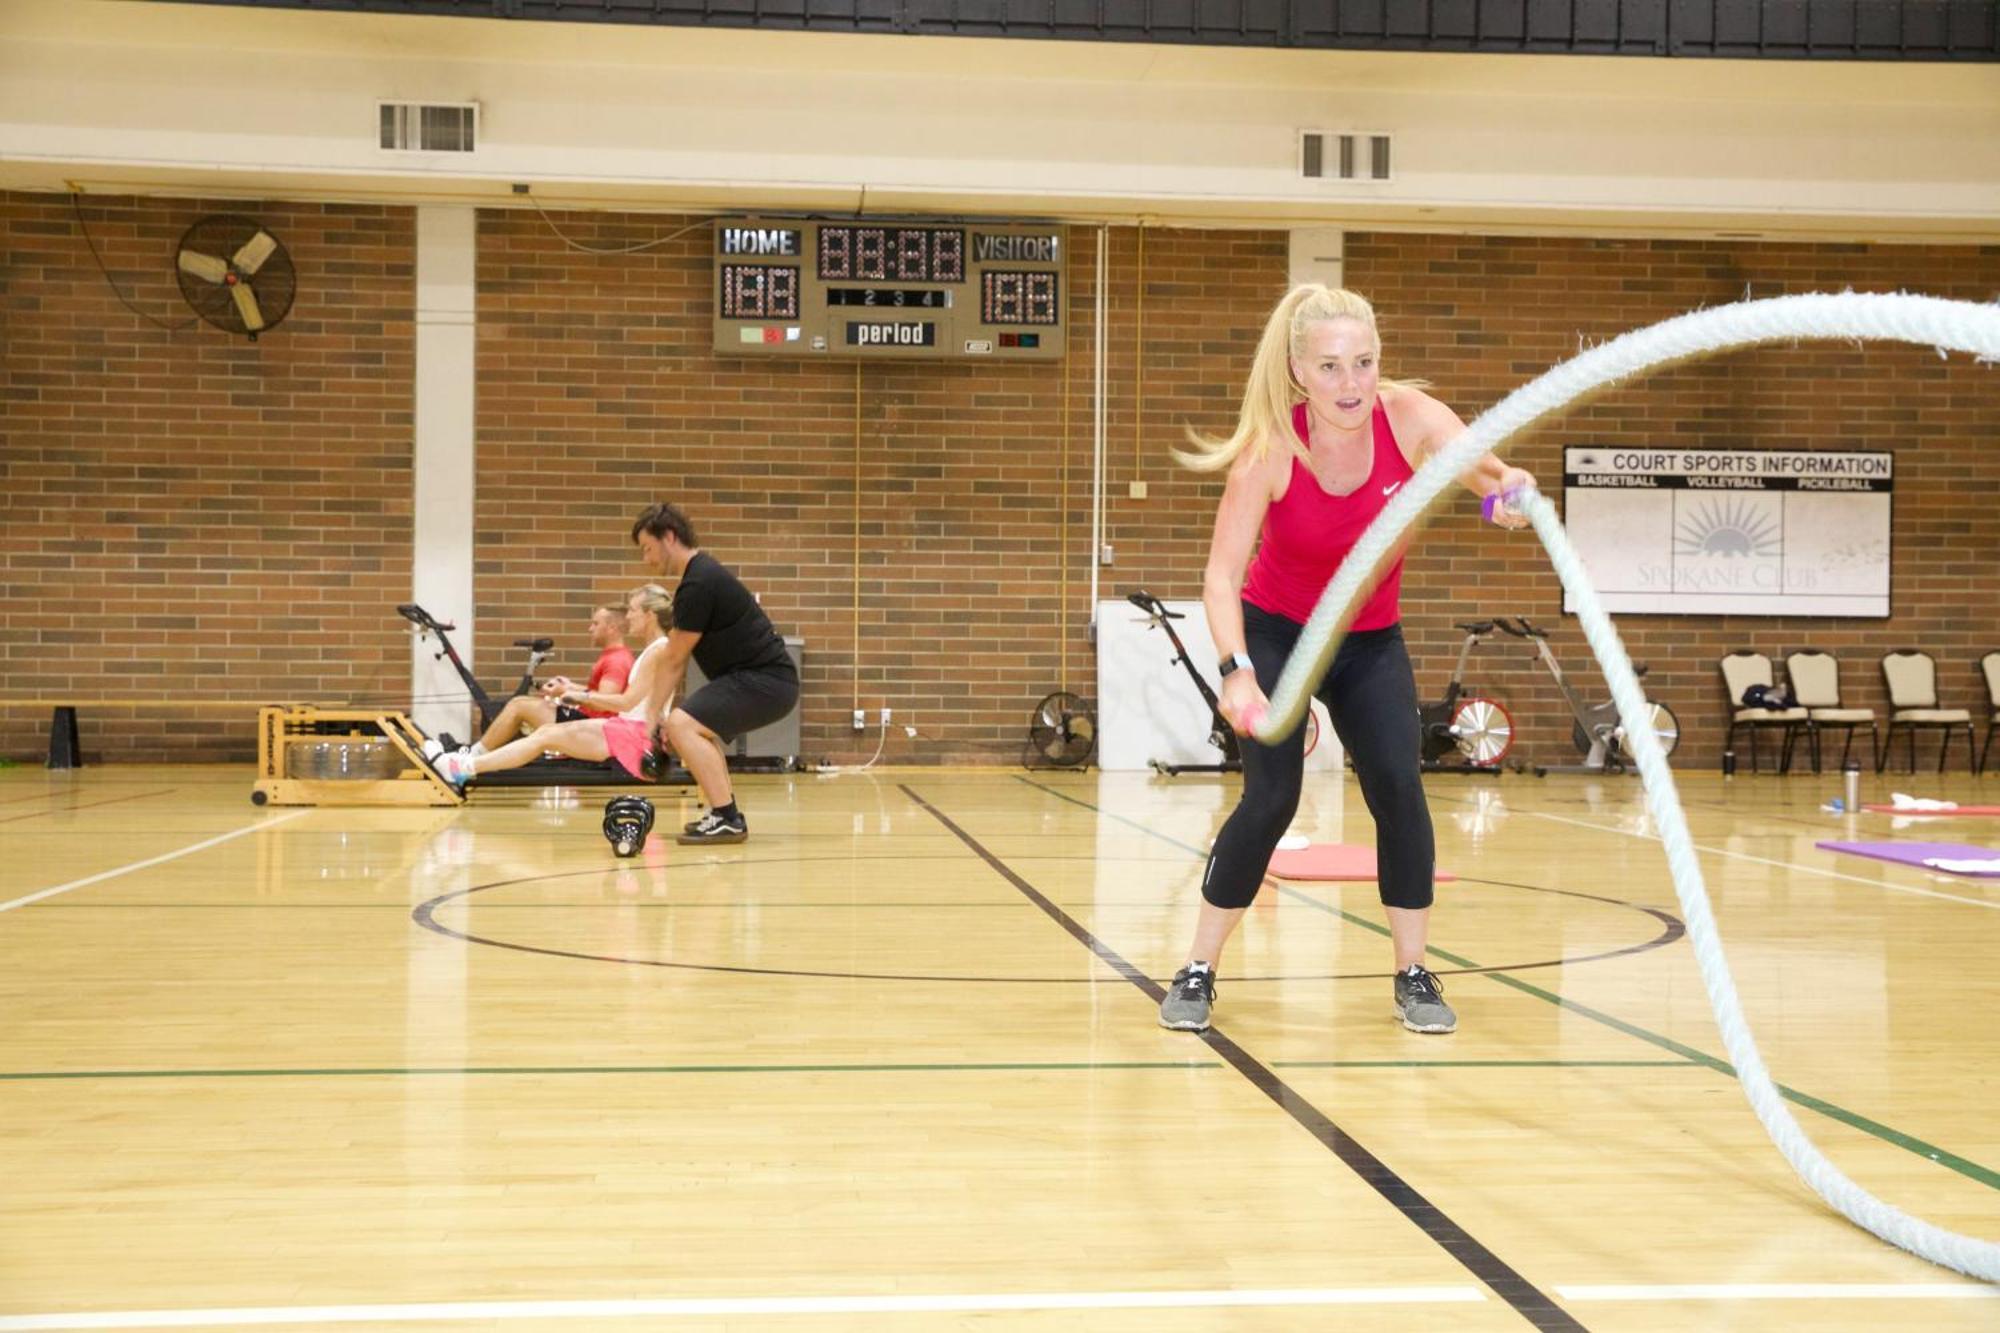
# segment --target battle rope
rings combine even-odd
[[[1565,362],[1509,395],[1425,463],[1368,528],[1325,591],[1279,681],[1268,713],[1252,730],[1266,742],[1288,735],[1333,656],[1353,609],[1395,543],[1459,474],[1524,426],[1599,387],[1670,362],[1749,345],[1789,339],[1882,339],[1924,344],[2000,361],[2000,307],[1906,295],[1844,293],[1773,298],[1688,314],[1619,337]],[[1637,764],[1718,1028],[1750,1106],[1781,1153],[1805,1182],[1844,1217],[1888,1242],[1929,1261],[1989,1281],[2000,1281],[2000,1244],[1951,1232],[1878,1200],[1838,1170],[1810,1141],[1775,1088],[1746,1023],[1717,931],[1693,845],[1646,699],[1622,643],[1549,499],[1529,490],[1513,500],[1541,537],[1612,691],[1629,749]]]

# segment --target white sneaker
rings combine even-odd
[[[434,737],[426,737],[422,743],[421,752],[426,759],[434,763],[446,752],[442,743]]]
[[[462,791],[470,779],[475,776],[473,756],[463,751],[443,752],[433,763],[440,776],[455,789]]]

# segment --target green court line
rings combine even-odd
[[[1823,1099],[1772,1080],[1783,1098],[1942,1166],[1990,1188],[2000,1190],[2000,1172]],[[1733,1063],[1501,972],[1481,970],[1477,974],[1703,1066],[1736,1079]],[[1204,859],[1206,851],[1051,788],[1015,775],[1015,780],[1050,795],[1141,830]],[[1387,927],[1283,885],[1279,890],[1289,898],[1387,938]],[[1478,970],[1482,965],[1432,945],[1426,951],[1461,968]]]
[[[313,1068],[275,1069],[191,1069],[17,1072],[0,1073],[0,1081],[92,1079],[321,1077],[616,1075],[621,1074],[773,1074],[838,1073],[1081,1071],[1127,1069],[1175,1070],[1224,1067],[1219,1061],[1135,1061],[1123,1062],[890,1063],[854,1064],[591,1066]]]
[[[711,902],[678,901],[671,899],[620,900],[611,898],[563,901],[482,903],[482,910],[531,911],[620,910],[639,909],[684,911],[703,910],[754,911],[788,909],[816,910],[839,909],[1018,909],[1018,902],[937,900],[885,901],[763,901],[751,899]],[[191,910],[359,910],[394,911],[407,915],[416,904],[409,901],[365,903],[317,903],[309,902],[261,903],[247,900],[235,903],[176,903],[106,902],[70,904],[73,909]],[[1111,902],[1111,906],[1145,906],[1144,899]]]
[[[434,1067],[108,1070],[0,1072],[0,1081],[49,1081],[109,1079],[336,1077],[746,1074],[960,1072],[1017,1072],[1028,1071],[1093,1072],[1103,1070],[1191,1070],[1228,1068],[1216,1060],[1153,1061],[737,1065]],[[1692,1062],[1679,1060],[1308,1060],[1271,1062],[1274,1067],[1309,1068],[1431,1068],[1531,1067],[1536,1068],[1616,1067],[1692,1067]]]
[[[1456,1068],[1696,1068],[1698,1063],[1680,1059],[1598,1059],[1552,1060],[1467,1059],[1460,1060],[1275,1060],[1267,1062],[1272,1068],[1346,1068],[1350,1069],[1451,1067]]]
[[[1785,1099],[1937,1163],[1993,1189],[2000,1189],[2000,1172],[1830,1102],[1773,1080],[1773,1084]],[[1669,1051],[1735,1079],[1737,1072],[1733,1064],[1704,1052],[1503,973],[1485,973],[1495,981]]]

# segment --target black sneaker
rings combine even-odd
[[[687,845],[729,844],[740,843],[747,839],[747,822],[740,814],[731,820],[710,811],[700,819],[687,826],[677,838],[677,843]]]
[[[1457,1019],[1454,1012],[1443,999],[1441,985],[1436,976],[1420,965],[1414,964],[1407,971],[1396,973],[1394,981],[1394,1006],[1396,1015],[1409,1030],[1420,1033],[1445,1034],[1455,1031]]]
[[[1161,1026],[1169,1029],[1200,1032],[1209,1029],[1211,1007],[1216,994],[1213,967],[1206,962],[1197,962],[1178,970],[1161,1005],[1159,1021]]]

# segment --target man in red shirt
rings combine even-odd
[[[577,687],[566,677],[556,677],[543,683],[540,696],[525,695],[510,697],[490,727],[468,750],[476,756],[545,725],[607,715],[602,709],[575,707],[559,701],[564,693]],[[635,658],[623,641],[624,616],[618,609],[600,605],[592,614],[589,633],[593,646],[601,650],[588,679],[588,691],[616,695],[625,691]]]

